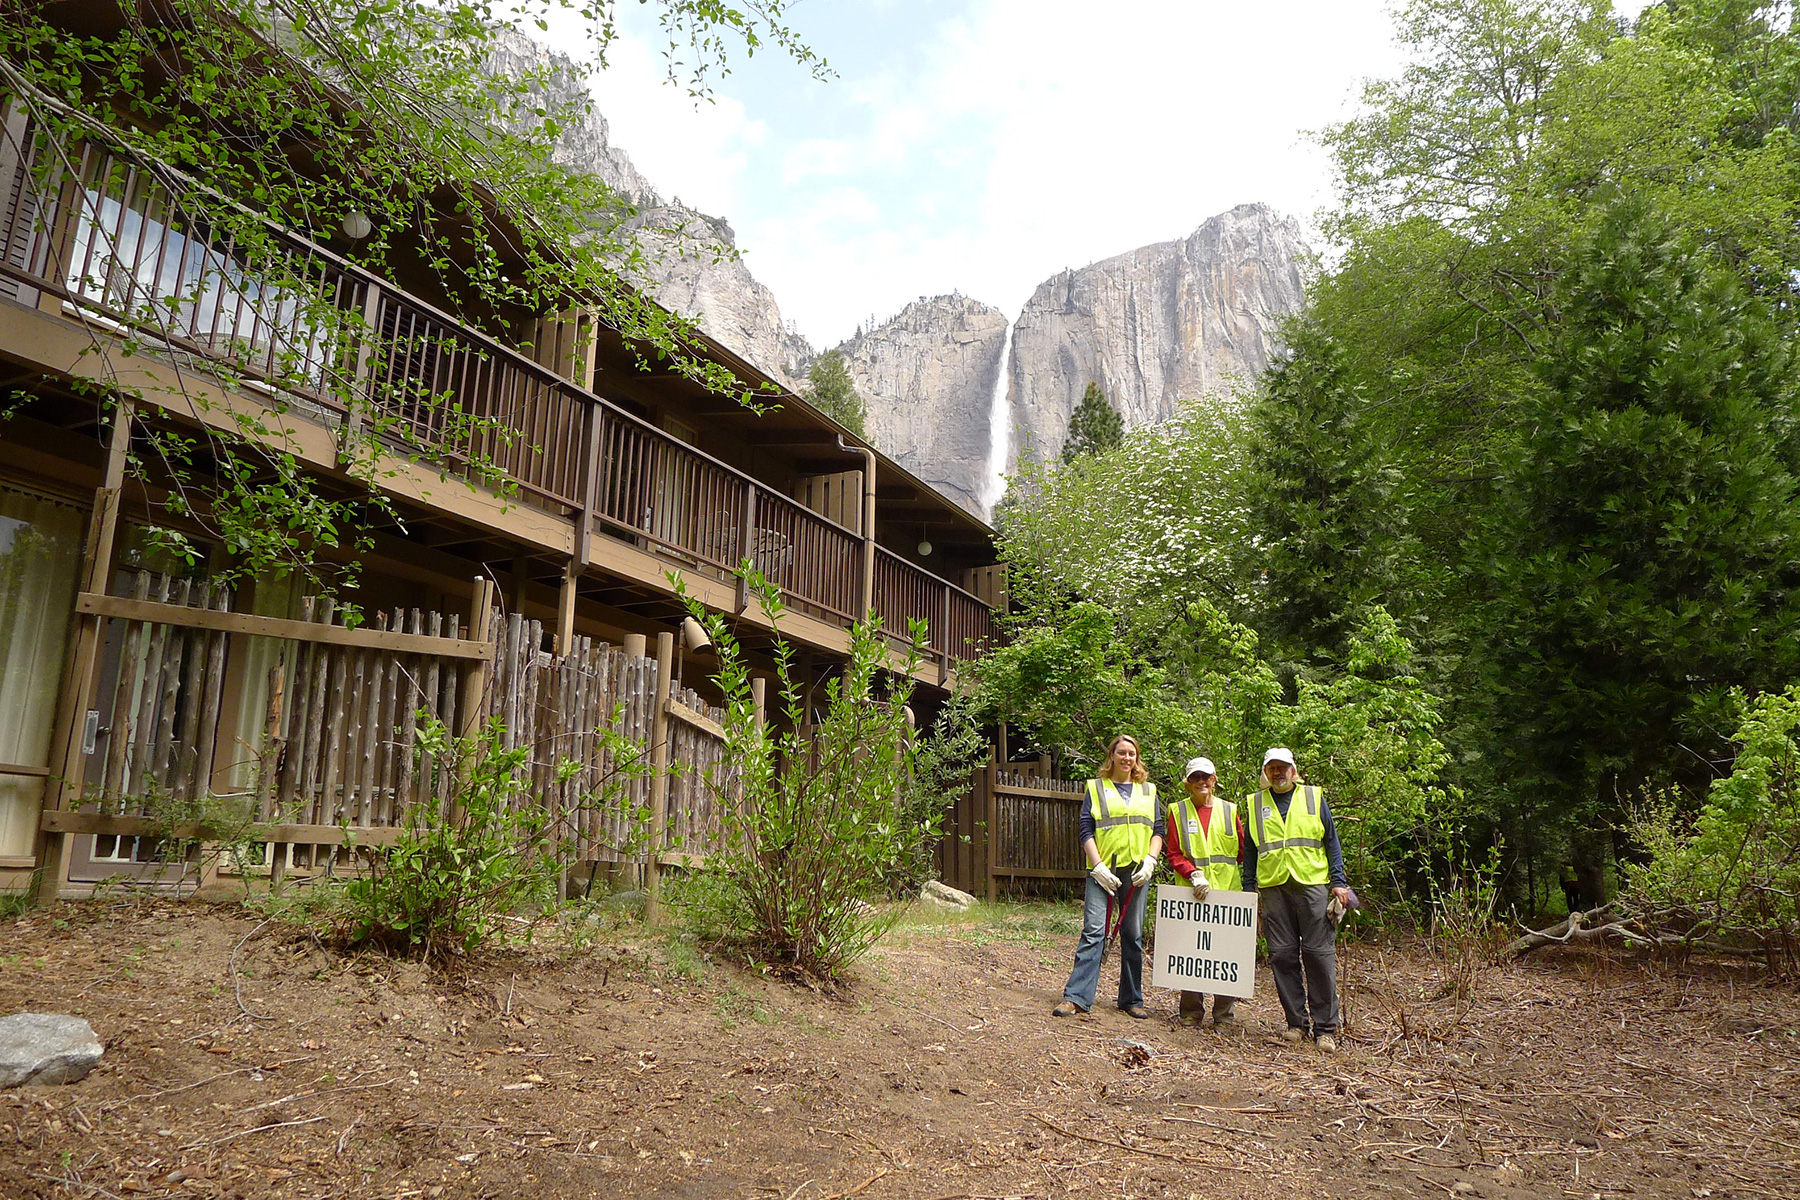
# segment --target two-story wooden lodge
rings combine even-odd
[[[731,570],[748,558],[779,587],[790,609],[780,628],[813,678],[842,661],[852,620],[872,608],[892,631],[924,618],[931,633],[917,706],[926,718],[963,660],[988,642],[1005,587],[985,525],[792,394],[759,414],[680,375],[640,370],[635,347],[581,314],[538,321],[529,346],[508,344],[460,322],[420,283],[375,276],[346,260],[347,233],[322,242],[272,228],[285,268],[276,287],[159,184],[157,165],[136,159],[123,138],[53,136],[20,98],[0,92],[0,626],[0,886],[67,893],[140,868],[140,841],[106,798],[146,786],[221,796],[257,786],[270,730],[313,739],[337,766],[278,786],[326,799],[281,840],[328,843],[362,771],[363,816],[404,803],[409,765],[339,711],[364,702],[370,722],[388,721],[418,700],[376,661],[384,653],[445,663],[445,679],[482,653],[469,639],[496,604],[511,623],[497,634],[525,662],[603,643],[638,653],[682,624],[670,572],[711,609],[728,615],[753,653],[768,647],[766,622]],[[177,482],[131,464],[152,458],[134,438],[147,428],[266,437],[315,482],[349,496],[372,483],[393,507],[377,521],[353,600],[371,621],[346,629],[278,575],[215,591],[205,567],[232,554],[192,521],[198,564],[175,563],[141,535],[148,524],[184,528],[165,502]],[[477,419],[487,458],[505,478],[470,473],[443,441],[407,437],[447,406]],[[676,638],[674,671],[703,710],[706,664]],[[360,371],[361,404],[306,382],[332,370]],[[769,377],[715,342],[703,351],[754,387]],[[297,314],[323,302],[356,316],[332,334]],[[282,659],[282,645],[352,656],[332,660]],[[296,299],[294,280],[314,281],[311,295]]]

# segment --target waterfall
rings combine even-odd
[[[1004,494],[1006,483],[1005,475],[1010,449],[1011,425],[1008,400],[1012,335],[1013,330],[1010,322],[1006,329],[1002,355],[991,399],[989,419],[990,449],[981,500],[984,512],[991,518],[994,509]]]

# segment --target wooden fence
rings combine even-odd
[[[142,572],[130,597],[83,594],[77,607],[106,619],[108,652],[98,662],[100,707],[90,716],[82,803],[75,811],[45,810],[41,828],[78,839],[73,878],[95,880],[116,875],[167,878],[161,844],[170,838],[261,842],[270,873],[327,871],[350,864],[352,847],[388,844],[421,804],[442,802],[452,765],[421,751],[419,737],[430,721],[464,733],[495,720],[502,749],[523,751],[523,795],[542,806],[570,863],[646,864],[700,860],[720,844],[720,797],[733,795],[736,782],[724,751],[723,712],[672,679],[672,635],[660,636],[656,655],[579,637],[565,656],[546,653],[543,624],[480,605],[478,628],[466,629],[460,617],[415,609],[371,613],[366,626],[352,628],[331,600],[305,600],[299,621],[231,612],[231,593]],[[252,714],[261,736],[234,756],[218,746]],[[234,778],[251,790],[233,793]]]
[[[936,855],[939,877],[949,884],[992,900],[1003,890],[1015,894],[1036,894],[1061,884],[1078,881],[1086,874],[1079,838],[1079,812],[1085,796],[1083,783],[1052,779],[1047,761],[1030,763],[990,764],[974,772],[970,789],[946,815],[944,835]]]
[[[387,845],[421,804],[442,802],[451,765],[420,752],[420,732],[433,720],[459,732],[495,720],[503,749],[523,751],[523,795],[542,807],[570,865],[637,866],[654,892],[662,865],[693,865],[718,848],[737,781],[725,754],[723,712],[674,678],[673,635],[659,635],[656,652],[577,637],[566,655],[547,653],[543,624],[478,603],[475,620],[415,609],[378,612],[354,629],[331,600],[305,601],[298,621],[233,612],[230,592],[140,572],[130,597],[82,594],[77,607],[110,625],[96,689],[104,707],[95,713],[81,807],[43,813],[44,830],[88,839],[74,859],[92,880],[118,874],[163,877],[159,843],[167,838],[248,841],[267,847],[243,869],[311,873],[352,867],[354,847]],[[1053,779],[1043,761],[986,766],[948,812],[936,863],[940,879],[978,894],[1033,893],[1080,880],[1085,871],[1077,838],[1082,785]],[[221,746],[249,724],[261,732],[232,755]],[[220,807],[246,814],[235,830],[222,823]]]

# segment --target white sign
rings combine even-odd
[[[1153,986],[1242,998],[1253,997],[1257,932],[1258,897],[1255,893],[1213,890],[1205,901],[1196,901],[1188,884],[1163,884],[1158,887],[1155,902]]]

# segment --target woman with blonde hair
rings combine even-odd
[[[1062,1000],[1051,1011],[1057,1017],[1089,1012],[1095,999],[1108,928],[1115,905],[1119,912],[1120,975],[1117,1006],[1135,1019],[1147,1018],[1142,991],[1142,935],[1146,893],[1163,845],[1164,809],[1141,761],[1137,739],[1122,733],[1111,740],[1099,776],[1087,782],[1087,803],[1081,813],[1080,838],[1089,866],[1085,889],[1083,928]]]

